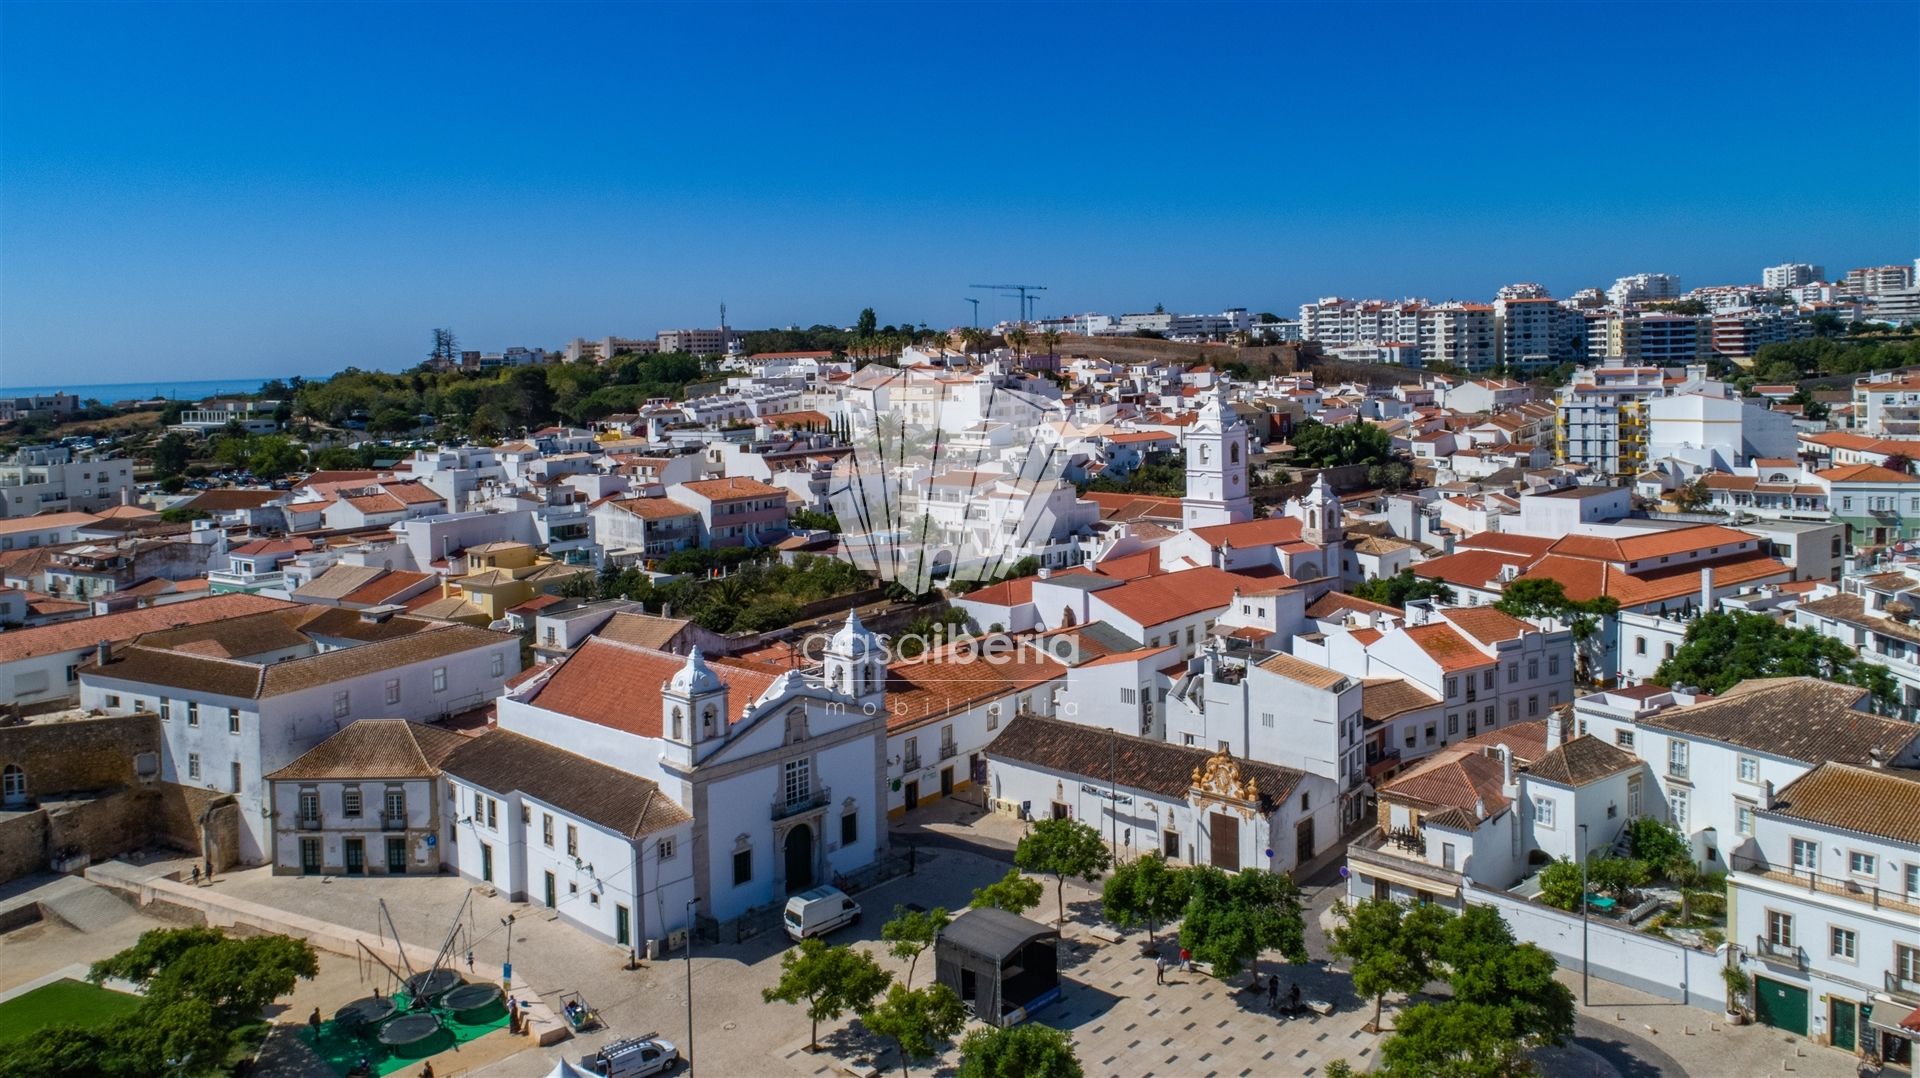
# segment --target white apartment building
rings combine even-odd
[[[1581,361],[1586,355],[1586,320],[1580,312],[1542,295],[1501,297],[1493,303],[1498,362],[1509,367],[1534,367]]]
[[[1915,287],[1915,266],[1911,264],[1895,264],[1886,266],[1857,268],[1849,271],[1842,282],[1845,294],[1854,296],[1877,297],[1887,293],[1907,291]]]
[[[1786,343],[1811,334],[1811,327],[1803,322],[1796,311],[1769,307],[1759,307],[1717,312],[1710,317],[1711,349],[1717,357],[1743,364],[1751,360],[1758,350],[1768,344]]]
[[[1640,273],[1616,279],[1606,293],[1610,303],[1618,308],[1642,302],[1676,299],[1681,296],[1680,279],[1677,275],[1658,273]]]
[[[1707,383],[1686,392],[1654,397],[1645,403],[1647,460],[1679,459],[1708,471],[1730,471],[1759,459],[1793,459],[1799,443],[1791,415],[1747,402],[1719,383]]]
[[[1647,402],[1668,392],[1664,372],[1656,366],[1604,366],[1576,371],[1559,396],[1555,448],[1557,462],[1584,464],[1604,476],[1626,481],[1638,473],[1647,460]]]
[[[1803,263],[1787,263],[1764,268],[1762,278],[1763,287],[1772,290],[1781,290],[1814,284],[1825,280],[1825,270],[1821,266]]]
[[[95,511],[120,504],[133,493],[132,461],[124,458],[94,458],[90,453],[78,457],[68,446],[25,446],[0,463],[0,517],[28,517],[42,513]]]
[[[722,355],[730,351],[737,342],[737,333],[724,327],[712,329],[681,329],[660,331],[656,338],[657,351],[663,353],[681,352],[697,356]]]
[[[324,650],[300,626],[317,611],[273,611],[211,624],[149,633],[84,665],[79,672],[81,706],[111,714],[158,713],[163,731],[161,776],[168,781],[235,794],[240,810],[239,862],[262,864],[272,857],[267,777],[333,734],[361,718],[435,719],[472,709],[499,695],[506,681],[520,671],[519,637],[472,627],[368,613],[364,643]]]
[[[1910,1068],[1916,1031],[1911,1018],[1920,1007],[1920,800],[1920,771],[1831,762],[1822,764],[1755,803],[1753,836],[1747,852],[1733,856],[1728,881],[1728,936],[1752,982],[1748,998],[1760,1022],[1841,1050]]]

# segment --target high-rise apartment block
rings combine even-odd
[[[1823,267],[1817,265],[1802,263],[1788,263],[1764,268],[1762,284],[1765,288],[1777,290],[1800,287],[1824,280],[1825,272]]]
[[[1640,273],[1619,278],[1606,292],[1610,302],[1617,306],[1624,306],[1644,302],[1676,299],[1681,295],[1680,278],[1676,275],[1657,273]]]
[[[1915,280],[1915,265],[1894,265],[1860,268],[1849,271],[1844,280],[1845,292],[1850,295],[1872,297],[1886,293],[1913,289]]]
[[[1582,313],[1543,296],[1503,296],[1493,304],[1498,344],[1498,363],[1510,367],[1542,366],[1583,360],[1586,354],[1586,320]]]

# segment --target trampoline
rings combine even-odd
[[[452,1037],[436,1015],[424,1012],[404,1015],[387,1022],[381,1029],[377,1040],[400,1058],[415,1059],[441,1052],[452,1043]]]
[[[474,983],[461,985],[446,992],[438,999],[437,1006],[449,1011],[457,1021],[468,1024],[480,1024],[506,1014],[503,994],[500,988],[491,984]]]
[[[397,1004],[391,998],[375,996],[356,1000],[340,1008],[334,1016],[334,1021],[348,1028],[362,1028],[376,1026],[392,1017],[397,1011]]]
[[[441,968],[420,972],[406,979],[405,986],[406,993],[415,1001],[416,1006],[433,1004],[443,994],[465,983],[463,978],[451,969]]]

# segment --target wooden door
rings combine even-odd
[[[1211,814],[1210,841],[1210,864],[1227,871],[1239,871],[1240,864],[1239,817],[1227,813],[1215,812]]]

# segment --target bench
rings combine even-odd
[[[1660,909],[1664,904],[1664,900],[1656,897],[1647,900],[1629,910],[1625,916],[1629,924],[1636,924],[1649,917]]]

